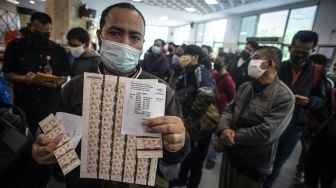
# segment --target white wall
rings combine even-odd
[[[319,44],[331,44],[336,45],[336,13],[335,15],[336,7],[336,1],[334,0],[321,0],[319,8],[318,8],[316,17],[313,29],[315,31],[319,34]],[[334,30],[334,33],[331,32]]]

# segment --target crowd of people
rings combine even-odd
[[[279,175],[283,166],[300,140],[302,144],[302,151],[296,170],[296,179],[308,188],[331,188],[336,178],[336,155],[334,151],[336,144],[336,120],[333,109],[333,101],[329,94],[333,87],[336,76],[327,69],[327,59],[322,54],[312,54],[318,42],[318,34],[312,31],[302,30],[295,33],[289,48],[290,56],[289,60],[282,62],[282,53],[279,48],[272,46],[264,46],[255,41],[247,41],[244,49],[236,54],[220,51],[215,56],[211,47],[206,45],[183,44],[177,45],[172,42],[167,43],[162,39],[156,39],[151,47],[145,53],[143,47],[146,22],[141,12],[130,3],[119,3],[107,7],[102,13],[100,20],[100,28],[97,32],[100,48],[96,52],[92,47],[89,34],[85,29],[78,27],[70,29],[66,36],[68,43],[66,49],[49,39],[53,21],[46,13],[37,12],[32,14],[30,22],[21,38],[11,41],[6,47],[3,68],[4,76],[13,86],[13,103],[24,111],[29,129],[33,136],[28,150],[10,167],[1,176],[1,187],[20,187],[42,188],[46,186],[52,173],[60,181],[64,181],[67,188],[129,187],[129,184],[91,179],[79,178],[79,167],[64,177],[60,173],[53,152],[61,139],[50,139],[38,129],[38,122],[51,113],[64,112],[78,115],[82,115],[83,89],[83,73],[87,72],[119,76],[137,79],[157,79],[167,86],[165,115],[146,120],[144,124],[148,132],[161,133],[164,147],[162,162],[167,166],[174,166],[168,179],[159,167],[157,175],[161,177],[167,187],[180,187],[197,188],[201,181],[203,165],[209,170],[213,169],[217,162],[220,163],[219,188],[271,188]],[[71,80],[43,81],[33,79],[38,72],[46,72],[47,68],[50,73],[57,76],[70,76]],[[144,51],[144,59],[140,61],[140,54],[133,54],[135,50]],[[80,155],[80,143],[75,150]],[[218,153],[222,153],[221,161],[218,161]],[[313,113],[317,117],[315,121],[311,119]],[[316,126],[308,126],[314,122]]]

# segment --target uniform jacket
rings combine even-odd
[[[236,145],[231,148],[224,150],[233,161],[235,165],[238,169],[245,170],[251,173],[256,173],[262,175],[271,173],[274,160],[277,143],[277,141],[290,122],[294,108],[294,97],[291,91],[283,82],[276,78],[273,82],[260,91],[256,92],[255,93],[253,85],[256,82],[248,82],[244,84],[239,88],[235,99],[221,115],[220,122],[217,129],[217,133],[219,134],[225,129],[230,128],[235,131],[235,139]]]

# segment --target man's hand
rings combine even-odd
[[[309,98],[305,96],[299,95],[295,95],[295,101],[298,105],[302,106],[306,106],[309,102]]]
[[[55,157],[53,151],[56,150],[58,144],[61,139],[61,137],[58,137],[54,139],[50,139],[44,134],[40,134],[36,139],[32,146],[32,155],[36,162],[41,165],[44,164],[48,165],[49,164],[53,164],[57,162]]]
[[[27,84],[29,84],[33,82],[33,79],[35,75],[36,74],[32,72],[28,72],[28,73],[24,75],[24,79]]]
[[[235,135],[235,131],[231,129],[224,129],[221,133],[219,137],[220,142],[224,144],[226,146],[231,146],[235,145],[235,140],[234,142]]]
[[[184,145],[185,143],[185,129],[184,125],[182,121],[179,117],[173,116],[160,116],[162,117],[158,117],[147,120],[143,123],[146,128],[147,131],[153,133],[162,133],[163,143],[163,144],[168,151],[177,151],[181,149]]]

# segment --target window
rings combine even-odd
[[[213,54],[216,55],[218,51],[218,48],[223,46],[224,38],[226,30],[227,19],[222,19],[220,20],[219,20],[198,24],[197,28],[196,37],[196,45],[208,45],[212,47],[213,49]]]
[[[285,27],[288,14],[289,11],[288,10],[285,10],[281,11],[273,12],[261,14],[260,15],[257,32],[257,37],[283,37]]]
[[[143,59],[144,55],[149,48],[154,44],[154,40],[158,39],[162,39],[162,40],[166,41],[168,36],[168,27],[149,26],[148,26],[146,26],[145,31],[145,42],[143,48],[143,52],[141,55],[140,59]]]
[[[284,43],[286,44],[290,44],[292,38],[297,31],[302,30],[310,30],[312,29],[316,11],[317,7],[318,6],[310,6],[312,7],[308,7],[296,9],[291,10],[291,11],[287,27],[286,32],[284,39]]]
[[[198,24],[196,34],[196,43],[202,43],[203,39],[204,31],[204,24],[202,23],[203,24]]]
[[[246,37],[281,37],[281,42],[275,42],[276,46],[279,46],[283,53],[283,60],[287,60],[289,57],[288,47],[295,33],[300,30],[311,30],[314,22],[317,6],[312,6],[294,9],[284,10],[245,17],[241,18],[241,24],[239,36],[238,45],[239,49],[242,49],[246,42]]]
[[[239,42],[245,43],[247,37],[251,37],[255,36],[255,30],[257,23],[258,17],[256,14],[255,16],[251,16],[245,17],[242,18],[241,23],[239,37]]]
[[[189,36],[190,30],[190,25],[184,25],[186,26],[181,26],[174,29],[174,31],[173,40],[175,44],[180,45],[184,43],[188,43]]]

